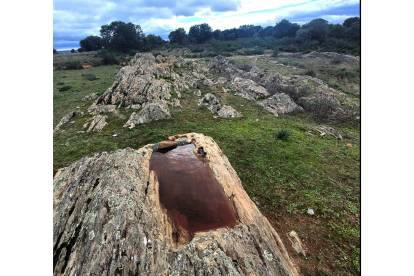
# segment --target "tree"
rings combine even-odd
[[[360,23],[360,18],[358,17],[352,17],[347,19],[343,22],[343,26],[348,27],[346,28],[350,28],[353,23],[358,22]]]
[[[268,27],[262,29],[258,32],[258,36],[262,38],[266,37],[267,36],[272,36],[273,31],[274,27],[270,26],[266,26]]]
[[[53,54],[58,54],[57,50],[55,49],[53,49]]]
[[[207,41],[212,38],[213,34],[212,29],[207,23],[202,23],[204,24],[198,24],[190,27],[189,36],[189,37],[194,39],[198,42],[196,43],[203,43]]]
[[[85,49],[85,51],[92,51],[99,50],[101,49],[103,45],[103,41],[102,37],[96,36],[89,36],[81,40],[79,44],[80,44],[81,48]]]
[[[320,41],[318,42],[322,42],[326,39],[329,32],[329,28],[328,21],[320,18],[319,19],[315,19],[308,23],[303,25],[302,26],[296,33],[296,37],[297,41],[301,41],[303,42],[310,39],[314,39]]]
[[[76,51],[73,49],[71,49],[71,53],[75,53]]]
[[[86,50],[85,49],[81,47],[80,49],[79,47],[77,51],[80,52],[85,52]]]
[[[170,41],[170,43],[174,43],[183,44],[183,39],[187,37],[187,36],[186,32],[184,28],[179,28],[174,31],[171,32],[168,37]]]
[[[336,24],[332,26],[329,32],[329,37],[332,37],[340,39],[345,37],[346,27],[343,27],[345,26],[338,24]]]
[[[360,40],[360,21],[356,21],[347,29],[345,34],[346,38],[348,38],[354,40]]]
[[[144,46],[143,39],[145,36],[140,26],[132,23],[125,23],[121,21],[114,21],[109,24],[101,26],[100,34],[103,40],[103,46],[106,48],[120,51],[127,52],[132,49],[140,49]]]
[[[282,20],[274,26],[273,31],[273,36],[276,38],[291,37],[295,37],[296,32],[300,29],[300,26],[298,24],[289,22],[287,19],[284,19]]]
[[[216,29],[213,33],[213,37],[217,40],[221,40],[222,38],[222,31],[218,29]]]

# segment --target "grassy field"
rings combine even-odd
[[[354,124],[337,126],[330,125],[343,134],[344,140],[323,138],[309,131],[309,127],[320,125],[303,113],[274,116],[253,102],[200,84],[200,89],[203,95],[209,92],[215,94],[223,105],[230,105],[243,114],[242,118],[225,119],[215,118],[206,108],[197,106],[198,97],[193,96],[193,90],[183,94],[181,101],[182,108],[170,108],[172,120],[162,120],[136,126],[134,129],[122,128],[133,110],[120,108],[113,114],[109,112],[108,124],[101,132],[77,134],[82,129],[82,125],[93,116],[87,115],[74,118],[75,122],[66,124],[61,128],[66,131],[54,134],[54,157],[53,172],[85,156],[104,151],[110,152],[127,147],[137,149],[149,143],[155,143],[166,139],[171,135],[194,132],[210,136],[217,142],[242,180],[245,190],[269,220],[281,237],[290,255],[303,275],[358,275],[360,270],[360,128]],[[91,93],[102,94],[113,82],[120,66],[115,65],[72,71],[54,71],[54,126],[58,123],[62,116],[72,110],[85,111],[93,101],[81,102],[82,97]],[[310,67],[294,69],[290,67],[276,66],[259,58],[255,65],[267,72],[276,71],[284,75],[295,74],[307,71]],[[299,255],[294,251],[285,233],[295,230],[301,238],[306,252],[306,258]],[[288,129],[294,134],[286,141],[278,140],[274,134],[280,129]],[[81,77],[81,73],[92,73],[98,76],[99,80],[89,81]],[[318,76],[326,76],[327,80],[333,82],[338,75],[322,72]],[[254,61],[249,58],[235,59],[236,65]],[[69,90],[60,92],[61,82],[73,87]],[[279,59],[288,63],[305,62],[301,60]],[[328,72],[335,72],[338,68],[328,64]],[[336,80],[342,88],[348,80],[346,76],[343,81]],[[313,217],[307,214],[308,207],[316,211]]]

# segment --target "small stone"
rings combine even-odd
[[[114,137],[115,137],[118,135],[116,134],[111,135]]]
[[[75,123],[75,121],[70,121],[72,122],[68,122],[71,124]]]
[[[314,210],[310,208],[309,208],[307,212],[308,214],[313,215],[314,215]]]
[[[260,119],[256,119],[256,122],[260,121],[258,120]]]
[[[348,143],[347,145],[348,147],[352,147],[352,144]]]
[[[77,134],[81,134],[86,132],[85,131],[77,131]]]

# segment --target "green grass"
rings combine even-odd
[[[100,96],[105,90],[111,86],[115,79],[115,75],[122,66],[117,65],[113,65],[111,66],[104,66],[79,70],[70,70],[54,71],[53,76],[54,87],[53,90],[53,128],[57,125],[62,117],[79,106],[80,107],[86,104],[81,101],[83,97],[92,93],[98,93]],[[87,74],[95,74],[99,79],[92,81],[94,82],[89,81],[82,77],[82,73]],[[71,87],[71,89],[64,91],[59,91],[61,83]],[[92,101],[85,103],[89,105],[94,101]]]
[[[276,228],[291,256],[300,260],[303,271],[309,270],[309,275],[354,275],[359,273],[360,261],[360,131],[358,126],[332,126],[343,134],[344,140],[324,138],[309,133],[309,127],[319,125],[304,113],[281,115],[276,117],[259,106],[254,102],[229,94],[222,93],[200,83],[200,89],[203,95],[209,92],[215,94],[223,105],[230,105],[245,117],[228,119],[215,118],[204,106],[197,106],[198,98],[192,95],[193,91],[182,93],[181,103],[182,108],[171,108],[172,119],[155,121],[147,124],[138,125],[133,129],[122,127],[133,111],[121,107],[117,115],[109,114],[108,125],[100,132],[77,134],[82,129],[82,125],[93,116],[86,115],[75,118],[75,124],[65,124],[62,128],[64,132],[54,134],[53,171],[69,165],[80,158],[104,151],[110,152],[128,147],[136,149],[150,143],[155,143],[166,139],[171,135],[196,132],[213,137],[225,154],[243,182],[245,190]],[[84,104],[80,101],[84,96],[96,92],[101,95],[112,83],[120,66],[104,66],[88,69],[88,73],[93,73],[101,79],[92,82],[86,81],[80,77],[87,70],[54,72],[54,125],[58,122],[62,116],[79,106],[84,111],[93,101]],[[284,233],[295,229],[301,237],[308,237],[305,244],[312,249],[307,255],[307,259],[301,259],[294,252]],[[280,129],[292,130],[292,134],[286,142],[276,138],[274,133]],[[62,82],[74,88],[65,92],[57,91],[57,82]],[[308,208],[312,208],[316,213],[312,217],[306,213]],[[347,147],[348,142],[352,144],[351,148]],[[313,263],[316,269],[310,268]]]

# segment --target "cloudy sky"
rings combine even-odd
[[[360,0],[281,0],[274,1],[244,0],[214,0],[210,1],[194,0],[122,0],[114,1],[104,0],[100,1],[92,0],[53,0],[53,45],[55,49],[62,50],[79,48],[79,41],[89,35],[99,35],[100,27],[113,21],[131,22],[140,25],[146,35],[151,34],[159,35],[164,39],[168,39],[168,34],[177,28],[184,27],[188,33],[190,26],[201,23],[207,23],[214,29],[227,29],[246,24],[260,25],[264,27],[274,24],[285,18],[300,25],[317,18],[323,18],[334,24],[343,22],[347,17],[360,16]]]

